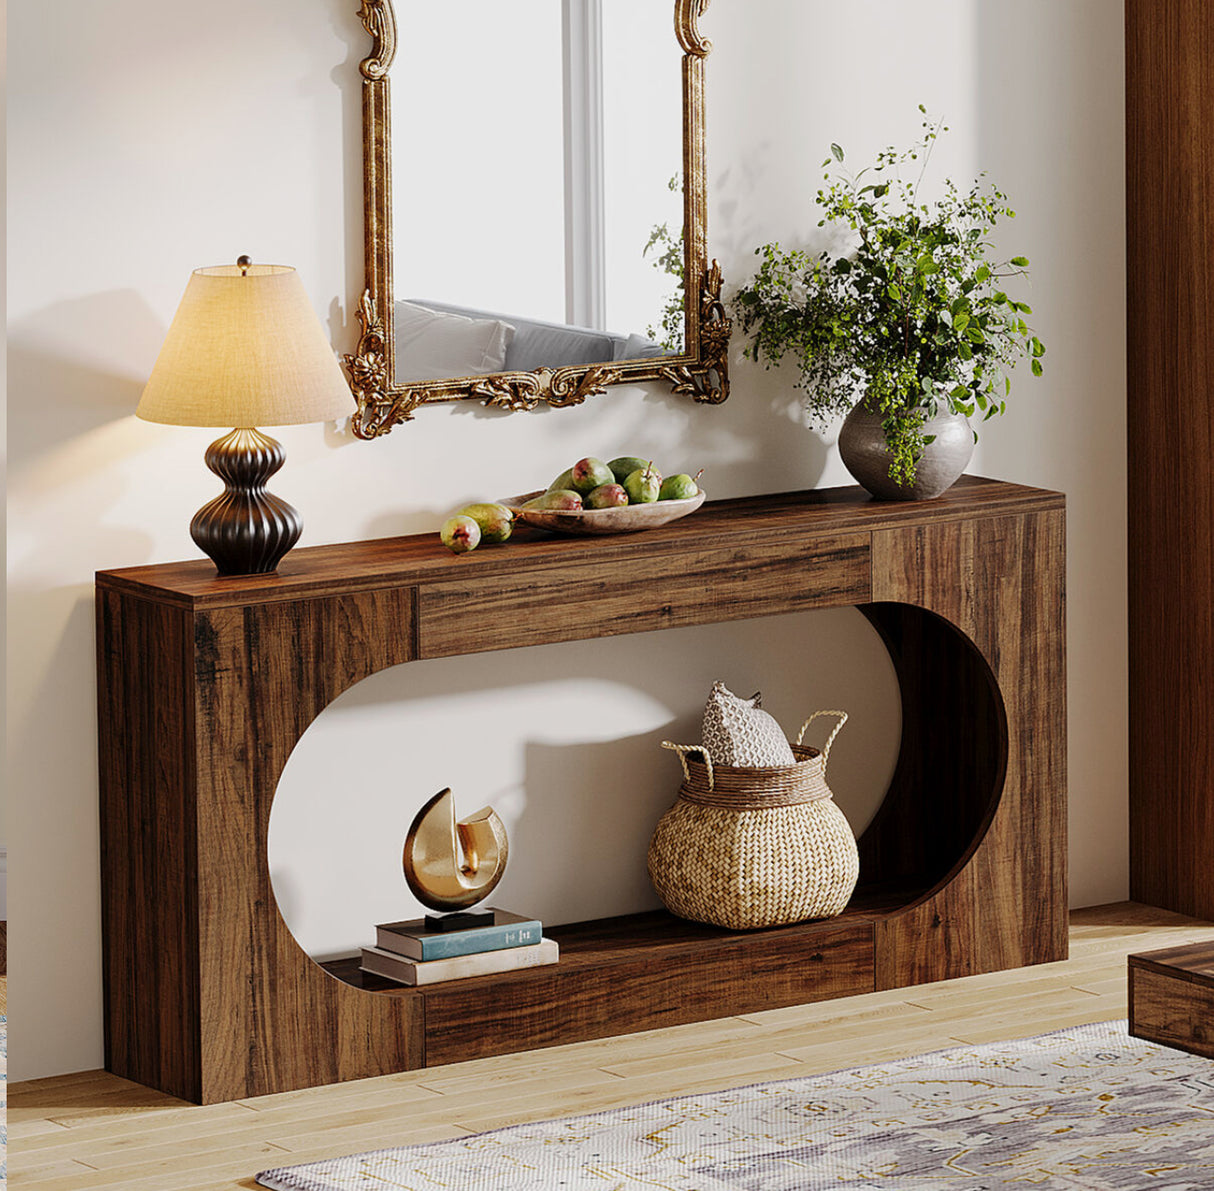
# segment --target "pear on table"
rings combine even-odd
[[[609,483],[600,486],[592,491],[585,499],[584,504],[587,509],[601,509],[627,506],[630,502],[625,488],[620,483]]]
[[[658,500],[662,482],[662,477],[650,463],[629,473],[623,484],[630,504],[652,503]]]
[[[548,490],[526,502],[522,507],[526,509],[569,511],[577,511],[583,509],[583,500],[581,495],[574,490]]]
[[[481,541],[480,527],[472,517],[457,514],[445,521],[440,530],[440,537],[444,545],[454,553],[466,553],[475,549]]]

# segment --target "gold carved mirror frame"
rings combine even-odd
[[[684,259],[684,352],[640,360],[539,368],[529,372],[513,372],[402,384],[395,380],[393,258],[391,190],[392,149],[389,74],[397,47],[397,26],[392,0],[362,0],[359,15],[373,42],[371,54],[361,62],[366,283],[357,312],[361,333],[356,352],[344,356],[357,407],[351,426],[359,438],[374,440],[409,419],[420,406],[470,399],[507,411],[578,405],[612,385],[663,380],[677,393],[700,403],[719,404],[729,396],[727,355],[731,326],[720,300],[722,280],[718,263],[707,261],[707,190],[705,156],[705,61],[712,44],[699,34],[698,22],[711,0],[674,0],[674,33],[682,50]]]

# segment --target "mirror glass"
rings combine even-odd
[[[395,380],[402,383],[661,357],[685,351],[682,278],[683,54],[675,35],[672,5],[661,0],[396,0],[397,42],[390,101]]]

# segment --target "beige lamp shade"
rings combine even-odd
[[[136,411],[138,417],[152,422],[203,427],[245,427],[293,425],[346,417],[354,409],[354,399],[296,271],[287,266],[250,264],[207,267],[193,272]]]

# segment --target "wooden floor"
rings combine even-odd
[[[206,1107],[191,1106],[98,1071],[11,1085],[9,1111],[11,1186],[40,1191],[214,1191],[256,1187],[252,1175],[261,1169],[400,1144],[436,1140],[524,1121],[615,1107],[685,1093],[801,1076],[955,1045],[1008,1039],[1079,1024],[1126,1017],[1126,954],[1214,937],[1214,925],[1128,903],[1073,912],[1070,959],[1059,963],[605,1040]]]

